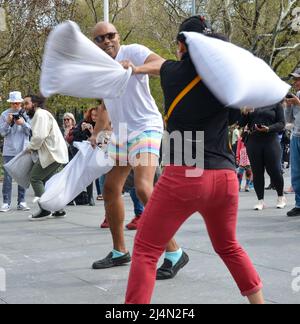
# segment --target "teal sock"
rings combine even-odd
[[[182,256],[183,254],[183,252],[181,248],[178,251],[174,252],[166,252],[165,254],[165,258],[172,262],[172,265],[175,266],[178,262]]]
[[[125,255],[125,253],[120,252],[116,250],[114,250],[112,251],[113,255],[113,259],[121,257]]]

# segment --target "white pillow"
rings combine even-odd
[[[241,108],[245,107],[258,108],[268,106],[279,103],[284,98],[291,88],[288,84],[282,81],[264,61],[256,57],[248,51],[230,43],[194,32],[184,32],[191,57],[198,73],[202,78],[205,84],[210,90],[225,106],[229,106],[235,108]]]
[[[46,97],[56,94],[85,98],[94,98],[98,99],[103,98],[117,98],[123,95],[126,89],[132,70],[125,70],[122,66],[103,51],[84,35],[82,34],[78,25],[70,20],[54,28],[47,41],[43,61],[40,85],[41,94]]]
[[[93,149],[89,142],[84,142],[80,143],[75,141],[74,146],[79,150],[75,157],[71,161],[61,172],[55,175],[46,183],[45,192],[39,202],[42,208],[49,211],[55,211],[63,209],[92,183],[98,178],[107,173],[110,172],[114,165],[114,160],[107,156],[107,154],[100,148]]]
[[[32,154],[25,151],[23,151],[8,163],[4,165],[4,168],[8,173],[17,183],[17,184],[23,188],[28,189],[30,186],[30,177],[31,171],[34,165],[33,159],[32,158]]]

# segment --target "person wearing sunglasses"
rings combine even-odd
[[[93,135],[90,140],[94,147],[97,143],[97,136],[104,127],[103,115],[111,121],[115,140],[110,143],[108,150],[110,154],[116,161],[116,165],[111,172],[106,175],[104,194],[106,213],[109,222],[114,244],[113,251],[105,258],[94,263],[92,269],[104,269],[131,263],[131,257],[125,245],[124,232],[124,222],[125,214],[124,203],[122,199],[122,191],[127,178],[133,168],[136,192],[139,199],[145,206],[152,195],[156,170],[159,162],[161,142],[164,128],[162,116],[150,92],[149,77],[158,64],[162,64],[165,60],[144,46],[137,44],[122,46],[119,33],[114,25],[102,22],[96,25],[93,32],[93,38],[96,45],[125,68],[132,62],[133,72],[135,66],[146,65],[148,69],[147,73],[137,75],[133,73],[129,81],[125,94],[120,99],[105,99],[103,104],[99,111],[98,120]],[[187,255],[173,240],[168,244],[164,265],[157,271],[157,280],[171,279],[190,261]],[[125,123],[127,128],[126,135],[120,129]],[[138,217],[133,223],[138,224],[142,217]]]
[[[75,128],[76,124],[76,120],[73,114],[71,113],[65,113],[63,119],[63,134],[65,139],[67,139],[67,137],[72,129]]]

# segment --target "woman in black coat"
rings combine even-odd
[[[260,211],[265,208],[264,200],[265,180],[265,169],[271,178],[271,181],[274,185],[278,194],[277,208],[282,209],[286,207],[287,202],[284,196],[284,180],[281,167],[281,159],[282,153],[279,135],[285,128],[285,117],[283,107],[280,103],[276,105],[262,108],[253,111],[250,109],[245,109],[240,124],[242,126],[248,126],[249,132],[246,142],[247,152],[252,166],[255,190],[258,198],[258,204],[253,208]]]
[[[94,128],[96,124],[98,114],[98,110],[95,106],[94,108],[91,108],[86,112],[84,120],[80,122],[77,126],[73,131],[73,141],[76,142],[80,142],[87,141],[91,136],[93,134]],[[87,191],[89,203],[90,206],[95,206],[95,203],[93,195],[93,182],[88,188],[87,186]],[[75,155],[77,151],[73,146],[73,154]]]

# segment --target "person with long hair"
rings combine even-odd
[[[214,34],[203,17],[195,16],[183,22],[178,37],[178,54],[180,61],[167,61],[161,65],[153,66],[150,73],[160,75],[165,98],[167,121],[167,129],[168,133],[192,131],[196,138],[196,132],[205,132],[204,163],[204,170],[196,167],[178,166],[171,162],[166,168],[158,183],[142,217],[135,242],[133,258],[126,297],[126,304],[150,304],[154,288],[157,263],[165,248],[167,243],[175,234],[186,220],[198,211],[204,218],[214,249],[224,262],[235,280],[243,296],[247,296],[251,303],[258,304],[264,303],[262,292],[262,282],[249,257],[238,242],[236,235],[239,195],[239,186],[236,171],[235,159],[228,142],[228,124],[230,110],[217,100],[198,75],[189,54],[185,39],[181,31],[203,33],[211,37],[222,38]],[[171,115],[169,109],[183,91],[189,88],[191,91],[185,91],[186,95],[182,97]],[[139,67],[129,64],[137,75],[146,68]],[[188,177],[189,171],[198,172],[200,176]],[[195,80],[193,87],[188,86]],[[175,153],[171,147],[171,155]]]
[[[67,138],[70,133],[70,131],[76,127],[76,120],[73,114],[71,113],[65,113],[63,117],[63,134],[66,141],[67,139]]]
[[[73,141],[81,142],[86,141],[91,137],[94,131],[94,130],[98,116],[98,109],[97,107],[93,107],[88,109],[84,115],[84,120],[81,121],[74,130],[73,133]],[[90,207],[91,206],[95,206],[95,201],[93,195],[93,183],[91,183],[87,188],[88,199]],[[78,151],[76,149],[74,153]]]

